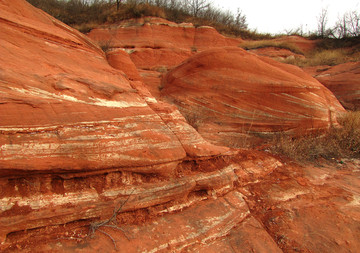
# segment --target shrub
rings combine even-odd
[[[123,20],[128,19],[135,18],[139,18],[147,16],[149,16],[165,18],[165,13],[163,9],[159,7],[145,3],[141,3],[139,4],[135,2],[129,2],[129,3],[121,5],[118,11],[114,12],[110,15],[109,16],[107,20],[112,23]]]
[[[356,112],[348,112],[341,118],[339,120],[341,127],[337,128],[332,128],[325,132],[316,132],[301,137],[297,137],[282,133],[274,137],[272,141],[270,141],[270,148],[273,153],[281,154],[298,161],[314,161],[320,158],[330,159],[347,158],[360,158],[360,111]]]
[[[111,40],[106,40],[108,41],[99,41],[98,45],[99,45],[102,50],[106,53],[109,51],[110,51],[111,47],[112,47],[112,43]]]

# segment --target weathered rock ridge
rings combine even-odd
[[[337,124],[336,116],[345,111],[331,92],[316,80],[297,67],[280,63],[266,57],[262,57],[249,53],[242,49],[231,47],[208,50],[194,56],[169,72],[163,79],[163,86],[162,95],[166,97],[179,108],[196,127],[203,136],[212,141],[224,144],[224,140],[233,140],[237,135],[245,132],[264,133],[283,131],[295,131],[300,133],[317,129],[324,129]]]
[[[100,43],[108,43],[110,48],[125,49],[129,54],[138,69],[157,69],[163,67],[172,67],[179,64],[193,54],[211,48],[229,46],[238,46],[242,40],[234,38],[227,38],[217,32],[214,28],[206,26],[196,27],[190,23],[177,24],[160,18],[147,17],[147,18],[136,19],[119,23],[105,28],[97,28],[92,30],[88,35],[91,39]]]
[[[177,24],[160,18],[148,17],[137,19],[124,21],[117,24],[102,28],[92,29],[88,36],[99,44],[108,47],[107,57],[111,66],[117,69],[123,70],[123,52],[126,51],[138,70],[140,75],[146,86],[157,99],[159,96],[159,90],[162,74],[169,69],[178,65],[192,55],[207,49],[228,46],[238,46],[242,40],[238,38],[231,38],[225,37],[217,32],[214,28],[206,26],[196,27],[190,23]]]
[[[5,252],[267,252],[327,252],[356,251],[359,247],[359,161],[346,161],[332,169],[297,166],[261,151],[236,150],[210,144],[189,125],[175,106],[156,99],[143,82],[136,66],[127,53],[118,50],[115,58],[107,57],[92,40],[33,7],[24,0],[0,0],[0,251]],[[332,105],[336,112],[343,110],[328,96],[328,91],[295,68],[289,69],[272,61],[247,53],[242,56],[252,61],[257,58],[261,76],[247,74],[257,81],[270,74],[272,81],[287,89],[288,77],[295,80],[296,85],[316,94],[315,106],[301,97],[300,102],[317,109]],[[326,126],[333,120],[331,115],[325,120],[325,109],[312,114],[318,117],[317,126]],[[267,64],[268,73],[260,64]]]

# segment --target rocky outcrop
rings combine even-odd
[[[186,155],[179,141],[157,114],[148,106],[124,75],[108,65],[102,51],[92,42],[78,32],[49,17],[50,24],[31,19],[2,9],[1,36],[2,40],[1,55],[1,120],[0,124],[1,134],[1,147],[0,174],[15,170],[22,171],[53,171],[94,170],[116,167],[134,166],[138,167],[170,162],[184,158]],[[14,4],[13,9],[17,9],[18,5]]]
[[[211,48],[229,46],[237,46],[242,40],[225,37],[217,32],[214,28],[206,26],[196,28],[192,24],[188,23],[177,24],[160,18],[147,17],[145,18],[124,21],[118,24],[109,26],[105,28],[97,28],[92,30],[88,35],[91,39],[100,43],[109,43],[110,48],[121,48],[126,50],[137,67],[141,69],[156,69],[162,67],[172,67],[179,64],[195,52],[199,52]]]
[[[158,182],[157,177],[145,176],[154,174],[166,178],[173,177],[177,167],[184,159],[194,159],[219,156],[229,152],[227,148],[214,146],[208,143],[189,125],[175,107],[159,102],[147,91],[127,54],[121,54],[122,71],[112,68],[107,62],[104,54],[99,47],[82,34],[34,8],[24,1],[0,1],[0,18],[1,55],[0,68],[0,162],[1,194],[0,234],[2,244],[12,232],[71,222],[82,219],[91,219],[105,215],[113,210],[114,201],[132,192],[140,198],[129,210],[144,208],[173,200],[197,189],[195,181],[191,182],[163,181],[159,184],[146,184],[149,180]],[[111,173],[115,173],[116,182],[112,185]],[[126,178],[137,178],[129,184]],[[156,191],[164,192],[164,199]]]
[[[294,131],[300,133],[317,129],[324,129],[336,124],[336,115],[343,112],[344,110],[332,93],[317,81],[297,67],[280,63],[265,57],[260,57],[238,48],[230,48],[214,49],[199,53],[172,70],[164,77],[162,95],[177,106],[193,126],[206,138],[214,142],[228,145],[232,142],[236,141],[236,137],[244,133],[268,133],[282,131]]]
[[[160,18],[148,17],[124,21],[118,24],[91,30],[88,36],[99,44],[109,46],[108,56],[111,60],[109,62],[113,67],[122,70],[122,66],[117,65],[116,57],[123,57],[117,53],[120,50],[126,51],[135,65],[147,86],[155,97],[159,92],[160,82],[162,74],[166,72],[171,68],[178,65],[195,53],[211,48],[230,46],[238,46],[242,40],[238,38],[227,38],[217,32],[214,28],[206,26],[196,27],[190,23],[177,24]]]
[[[320,66],[305,68],[305,70],[334,93],[337,98],[346,109],[355,110],[360,110],[360,62],[350,62],[331,67],[329,66]]]
[[[210,144],[189,125],[175,106],[156,99],[149,91],[127,53],[114,50],[106,55],[91,40],[21,0],[0,0],[0,246],[0,252],[242,252],[320,251],[326,252],[358,249],[359,198],[358,161],[342,161],[342,165],[330,170],[295,166],[261,151],[235,150]],[[257,58],[251,54],[243,54],[242,58],[259,59],[257,63],[263,75],[258,77],[271,76],[271,82],[279,82],[284,92],[289,91],[287,76],[298,86],[316,94],[317,102],[305,104],[311,109],[323,104],[323,96],[315,92],[321,90],[326,95],[328,91],[314,85],[311,78],[303,77],[297,68],[292,69],[293,75],[279,68],[285,67],[264,58]],[[288,95],[298,103],[307,101]],[[257,81],[256,76],[243,72]],[[281,76],[274,75],[275,69]]]

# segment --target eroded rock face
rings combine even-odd
[[[102,190],[106,186],[104,173],[121,172],[162,175],[168,177],[174,174],[177,167],[187,156],[192,158],[217,156],[230,151],[226,148],[214,146],[208,143],[189,125],[175,107],[157,101],[145,88],[132,62],[127,54],[121,56],[123,71],[112,68],[107,62],[104,54],[97,45],[85,36],[33,7],[25,1],[0,1],[0,36],[1,40],[0,53],[0,173],[2,193],[1,197],[0,234],[2,243],[10,232],[70,222],[82,219],[95,218],[112,211],[111,198],[120,194],[129,194],[125,188],[121,188],[127,177],[120,173],[119,192],[113,190],[107,193]],[[194,183],[184,182],[186,186],[174,185],[174,192],[166,188],[170,185],[164,182],[154,187],[167,189],[164,200],[154,192],[150,199],[144,195],[139,201],[144,204],[136,205],[131,209],[144,208],[174,199],[188,193],[190,188],[195,188]],[[72,186],[64,184],[64,178],[82,178],[90,175],[96,175],[93,183],[84,181],[81,183],[74,181]],[[92,206],[94,202],[100,203],[96,207]],[[24,188],[19,182],[24,179]],[[137,189],[144,182],[140,180]]]
[[[1,59],[1,120],[0,125],[1,133],[0,142],[2,155],[0,161],[1,173],[6,170],[47,170],[66,171],[86,168],[90,170],[113,167],[140,166],[165,163],[185,157],[185,152],[177,139],[160,118],[139,95],[122,73],[110,67],[100,49],[91,41],[76,31],[47,16],[48,23],[31,19],[17,14],[18,5],[14,4],[11,11],[1,10],[1,31],[2,45],[0,49]],[[22,1],[21,5],[28,5]]]
[[[110,48],[108,55],[110,58],[110,64],[115,68],[122,70],[122,66],[116,64],[116,57],[123,57],[116,53],[114,55],[113,51],[123,50],[127,52],[142,76],[144,82],[155,97],[158,93],[160,83],[161,75],[166,72],[171,68],[178,65],[195,53],[211,48],[229,46],[238,46],[242,40],[241,39],[227,38],[217,32],[214,28],[205,26],[195,28],[192,24],[188,23],[177,24],[160,18],[148,17],[144,18],[124,21],[119,24],[103,28],[94,29],[87,35],[99,44],[107,44]]]
[[[296,251],[325,252],[348,250],[355,252],[359,247],[358,237],[359,225],[359,161],[343,161],[343,165],[329,169],[295,166],[261,151],[235,150],[209,144],[188,124],[175,106],[159,101],[150,93],[127,54],[114,51],[118,56],[110,60],[112,65],[123,66],[119,71],[109,66],[102,51],[90,40],[21,0],[11,1],[0,0],[0,233],[0,251],[47,252],[268,252]],[[290,76],[296,80],[297,73]]]
[[[257,216],[272,237],[284,252],[356,252],[360,244],[358,239],[359,235],[360,208],[359,201],[359,160],[344,160],[337,165],[324,164],[320,167],[308,166],[284,166],[270,175],[265,182],[260,182],[247,187],[246,199],[252,214]]]
[[[195,52],[199,52],[211,48],[229,46],[237,46],[242,40],[225,37],[217,32],[214,28],[206,26],[196,28],[191,24],[188,23],[178,24],[159,18],[148,17],[140,19],[124,21],[122,23],[105,28],[92,29],[88,36],[95,41],[102,43],[108,42],[111,48],[121,48],[126,49],[136,66],[141,69],[155,69],[161,67],[171,67],[177,65],[186,59]]]
[[[317,80],[327,87],[328,89],[332,91],[337,98],[346,109],[355,110],[360,110],[360,62],[350,62],[331,67],[329,66],[325,66],[311,67],[304,70],[314,76]]]
[[[336,115],[345,111],[331,92],[320,83],[297,67],[280,63],[265,57],[256,56],[239,48],[230,48],[214,49],[199,53],[172,70],[164,77],[162,95],[178,106],[181,111],[205,138],[219,143],[226,144],[222,141],[227,137],[234,139],[238,134],[246,132],[265,133],[281,131],[294,131],[303,132],[315,129],[325,129],[336,122]]]

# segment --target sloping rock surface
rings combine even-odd
[[[215,142],[226,144],[222,142],[226,136],[233,140],[239,133],[250,132],[265,133],[281,131],[296,131],[300,133],[315,129],[325,129],[336,123],[336,115],[345,111],[331,92],[316,80],[297,67],[280,63],[265,57],[261,57],[247,52],[239,48],[229,47],[220,49],[213,49],[199,53],[172,70],[164,77],[162,95],[175,104],[204,137]]]
[[[323,66],[306,68],[305,71],[312,75],[320,82],[333,92],[337,98],[346,109],[355,110],[360,110],[360,62],[350,62],[331,67],[329,66]]]

